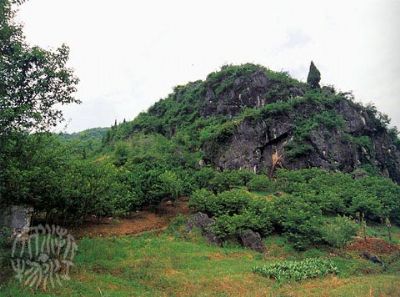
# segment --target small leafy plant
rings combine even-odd
[[[260,267],[255,267],[253,270],[254,273],[257,273],[263,276],[275,279],[279,282],[296,281],[301,281],[307,279],[321,277],[325,276],[329,274],[338,274],[338,268],[334,265],[332,261],[328,259],[314,258],[309,258],[299,261],[284,261],[267,265]]]

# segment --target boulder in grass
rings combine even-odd
[[[361,255],[361,256],[370,261],[374,263],[384,265],[383,261],[376,255],[370,253],[366,251],[364,251]]]
[[[222,243],[220,239],[212,232],[210,228],[213,223],[214,223],[214,219],[210,218],[207,214],[200,212],[197,213],[192,215],[188,221],[187,226],[187,231],[189,232],[196,228],[200,229],[202,234],[208,241],[209,242],[214,244],[221,245]]]
[[[207,215],[207,214],[200,212],[193,214],[188,221],[187,226],[188,231],[190,231],[194,228],[198,228],[202,230],[208,227],[214,223],[214,220]]]
[[[11,229],[13,237],[19,237],[29,232],[33,212],[33,208],[29,206],[24,206],[16,205],[14,206],[10,206],[0,210],[0,227],[5,227]]]
[[[266,248],[259,233],[253,231],[249,229],[242,231],[239,236],[241,244],[245,247],[261,253],[264,253],[266,250]]]

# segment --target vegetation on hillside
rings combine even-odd
[[[50,134],[49,129],[63,120],[59,104],[80,103],[74,96],[78,80],[67,66],[68,48],[64,46],[52,51],[29,45],[25,40],[21,26],[15,23],[13,1],[3,0],[0,5],[0,204],[2,208],[17,204],[34,206],[36,220],[64,225],[80,225],[88,218],[117,217],[158,205],[165,199],[173,201],[183,196],[189,197],[191,210],[209,215],[213,221],[210,230],[224,244],[222,248],[208,246],[199,238],[187,233],[177,224],[160,237],[151,235],[133,239],[83,239],[75,279],[65,291],[54,293],[60,296],[78,292],[97,296],[97,282],[108,284],[130,294],[132,287],[140,294],[159,295],[166,287],[175,294],[174,286],[187,284],[188,277],[198,279],[196,292],[201,292],[205,281],[219,283],[223,274],[232,285],[246,277],[264,291],[271,281],[250,273],[253,267],[260,274],[280,280],[301,280],[333,274],[348,273],[353,277],[356,273],[342,262],[360,266],[367,264],[355,256],[335,256],[335,263],[303,256],[314,251],[327,257],[329,251],[339,252],[358,235],[374,232],[393,241],[392,234],[400,223],[400,186],[379,173],[383,171],[368,159],[354,172],[345,173],[312,168],[297,170],[278,170],[251,172],[247,170],[222,170],[210,162],[213,144],[224,145],[244,122],[252,123],[262,120],[266,126],[280,117],[289,117],[294,130],[286,146],[285,159],[306,157],[313,148],[309,141],[313,133],[323,128],[325,132],[338,133],[341,142],[354,145],[371,156],[376,154],[372,135],[358,135],[345,131],[345,118],[333,108],[344,101],[355,110],[365,112],[373,123],[373,129],[386,135],[396,147],[400,148],[397,129],[389,129],[389,119],[371,106],[363,106],[354,102],[350,94],[338,93],[331,87],[320,87],[320,73],[312,62],[306,84],[292,78],[286,73],[272,71],[262,66],[251,64],[223,66],[220,70],[208,75],[206,79],[175,87],[174,91],[131,121],[124,121],[109,128],[98,128],[72,134]],[[239,249],[236,244],[239,236],[248,229],[259,233],[266,241],[277,238],[292,250],[290,255],[301,262],[283,262],[265,267],[263,256]],[[238,106],[226,113],[218,111],[213,102],[229,98],[230,90],[252,91],[245,87],[254,78],[267,81],[268,88],[256,104]],[[0,266],[7,267],[10,247],[9,230],[0,230]],[[373,265],[370,271],[398,273],[398,260],[389,259],[395,264],[381,269]],[[0,287],[9,296],[27,295],[11,283],[10,287]],[[214,254],[224,253],[221,268],[215,270]],[[78,278],[86,278],[86,283],[78,282]],[[241,257],[241,261],[236,260],[235,253]],[[165,248],[161,255],[159,245]],[[206,154],[205,146],[211,147]],[[393,279],[382,275],[382,279]]]
[[[264,191],[264,195],[260,197],[243,189],[236,189],[214,193],[211,187],[195,191],[190,201],[191,207],[196,211],[204,212],[215,218],[215,223],[212,227],[215,234],[223,240],[237,239],[242,231],[249,229],[256,231],[265,236],[274,233],[283,234],[299,249],[304,249],[320,245],[327,245],[341,247],[351,240],[358,230],[356,222],[361,223],[361,219],[371,223],[381,223],[387,219],[396,224],[400,223],[400,205],[398,197],[400,197],[400,187],[389,180],[379,177],[366,177],[356,180],[349,174],[328,172],[320,169],[304,169],[296,171],[279,170],[277,174],[277,178],[272,182],[265,177],[254,175],[246,185],[253,190]],[[259,184],[255,186],[255,181]],[[239,187],[245,184],[241,183]]]

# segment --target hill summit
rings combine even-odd
[[[177,86],[168,97],[157,102],[146,112],[141,114],[131,122],[125,122],[111,129],[104,139],[106,143],[128,138],[137,133],[156,133],[184,144],[190,152],[200,152],[198,164],[207,164],[222,169],[249,169],[253,171],[273,173],[276,166],[291,169],[315,167],[346,172],[360,171],[379,173],[400,183],[400,144],[397,130],[388,126],[390,121],[387,116],[381,113],[372,105],[365,106],[355,101],[351,93],[338,92],[331,86],[310,85],[291,78],[287,73],[272,71],[260,65],[245,64],[223,66],[219,71],[209,74],[204,81],[191,82],[184,86]]]

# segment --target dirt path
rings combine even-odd
[[[180,214],[186,215],[189,214],[188,202],[186,198],[182,198],[174,203],[166,202],[162,203],[155,211],[148,211],[146,210],[133,213],[128,217],[119,219],[108,218],[104,219],[99,222],[98,221],[88,222],[78,228],[71,230],[72,234],[78,238],[86,236],[89,237],[95,237],[99,236],[101,237],[139,234],[147,231],[160,230],[165,229],[173,218]]]

